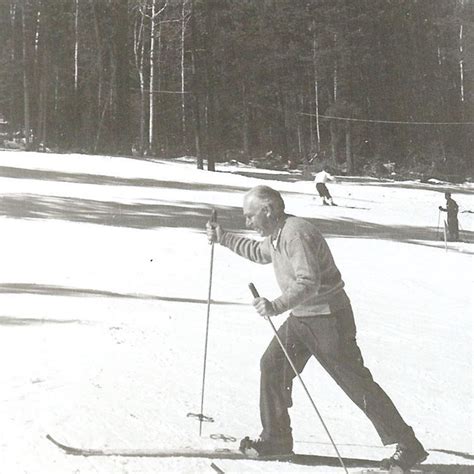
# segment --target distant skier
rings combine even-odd
[[[446,208],[439,206],[439,211],[447,212],[447,216],[448,232],[449,233],[448,240],[451,241],[458,241],[459,239],[458,209],[459,209],[457,204],[455,200],[451,198],[451,193],[447,191],[445,194],[446,204]]]
[[[404,421],[389,397],[375,381],[364,363],[356,338],[356,328],[350,301],[344,289],[344,283],[326,241],[314,225],[303,219],[285,213],[285,204],[280,193],[266,186],[256,186],[244,196],[243,211],[247,227],[259,232],[265,240],[259,241],[225,231],[218,223],[208,222],[206,228],[208,241],[219,243],[243,257],[260,264],[273,263],[275,275],[282,292],[273,302],[263,297],[254,298],[253,304],[259,314],[267,318],[292,310],[290,315],[278,330],[278,334],[295,367],[300,373],[313,355],[342,389],[372,422],[384,445],[399,443],[394,454],[382,462],[385,467],[398,466],[405,470],[426,459],[428,455],[410,427]],[[262,356],[260,364],[260,413],[263,430],[258,440],[244,438],[241,443],[241,451],[253,449],[260,455],[285,455],[293,453],[293,438],[288,408],[292,406],[291,392],[295,375],[275,336]]]
[[[320,172],[316,173],[314,183],[315,181],[317,192],[318,190],[319,195],[322,199],[324,205],[331,205],[335,206],[336,205],[333,201],[325,182],[331,181],[335,181],[335,178],[325,171],[323,168]]]

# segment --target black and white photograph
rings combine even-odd
[[[0,359],[0,474],[410,474],[474,474],[474,0],[0,0]]]

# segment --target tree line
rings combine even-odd
[[[43,147],[63,151],[166,157],[195,155],[198,167],[213,170],[215,161],[233,158],[242,161],[265,156],[291,164],[325,162],[351,173],[378,169],[383,163],[392,162],[402,168],[450,174],[468,172],[472,165],[474,107],[473,80],[474,8],[472,0],[34,0],[3,0],[0,4],[0,112],[8,120],[11,130],[21,134],[28,150]]]

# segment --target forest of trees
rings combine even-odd
[[[198,167],[214,170],[214,162],[233,158],[243,162],[267,155],[296,163],[324,161],[350,174],[377,170],[383,163],[392,162],[400,169],[448,175],[471,173],[474,144],[474,4],[467,0],[0,0],[0,112],[9,123],[11,131],[21,135],[27,149],[47,148],[56,151],[165,157],[196,156]]]

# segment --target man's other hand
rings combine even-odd
[[[271,302],[266,298],[262,297],[254,298],[253,305],[257,311],[260,315],[261,316],[267,318],[273,316],[276,314],[273,306]]]

